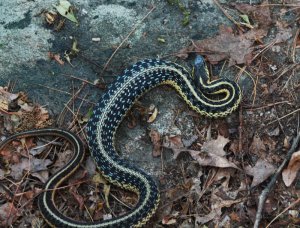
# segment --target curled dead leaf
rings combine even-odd
[[[268,31],[261,29],[254,29],[247,32],[243,34],[236,35],[232,29],[228,27],[221,26],[220,28],[219,35],[212,38],[208,38],[203,40],[195,41],[187,48],[180,50],[178,57],[187,57],[187,53],[193,52],[202,53],[206,53],[207,60],[211,63],[214,64],[225,59],[229,59],[229,66],[236,64],[244,64],[242,63],[250,64],[252,60],[253,45],[256,40],[260,39],[266,35]]]
[[[154,122],[158,114],[158,110],[157,107],[153,106],[155,105],[150,105],[149,110],[150,116],[147,121],[149,123],[150,123]]]
[[[192,157],[194,159],[202,166],[210,166],[222,168],[227,168],[231,167],[232,168],[239,169],[235,164],[229,161],[225,158],[221,156],[214,154],[192,150],[184,149],[173,149],[174,153],[174,159],[176,159],[181,152],[185,151],[189,153]]]
[[[251,187],[255,187],[256,186],[264,181],[273,174],[274,174],[276,170],[274,166],[266,161],[262,159],[259,159],[256,163],[254,167],[250,167],[250,166],[245,167],[245,173],[248,175],[253,176],[253,180],[251,186]]]
[[[109,202],[109,198],[108,198],[110,191],[110,186],[106,179],[99,173],[97,173],[93,176],[92,181],[97,184],[96,185],[102,184],[104,185],[103,192],[104,196],[105,196],[106,205],[109,209],[110,207]]]
[[[151,129],[149,135],[151,139],[152,145],[153,143],[153,148],[152,153],[153,157],[157,157],[161,155],[161,137],[158,131]]]
[[[286,169],[283,170],[282,175],[283,180],[286,186],[288,187],[292,184],[295,179],[300,168],[300,151],[298,151],[294,153],[293,154]]]
[[[18,218],[21,215],[18,212],[17,208],[11,203],[6,203],[0,206],[0,226],[3,227],[8,227],[12,226],[13,222],[15,222]]]
[[[179,149],[184,147],[183,145],[183,141],[180,135],[175,135],[177,136],[168,136],[164,137],[163,144],[163,146],[169,148],[173,148],[171,149],[175,148]]]
[[[220,135],[219,134],[216,140],[211,140],[203,143],[202,150],[211,154],[215,154],[219,156],[225,156],[226,154],[224,150],[224,148],[230,140],[229,139],[224,137]]]
[[[253,138],[253,140],[251,144],[249,149],[251,153],[253,153],[257,155],[261,155],[266,152],[266,147],[263,141],[262,141],[258,135],[255,135]]]
[[[48,52],[48,55],[49,59],[54,60],[60,64],[60,65],[64,65],[64,61],[62,60],[61,59],[60,54],[55,54],[51,52]]]

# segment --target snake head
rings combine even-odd
[[[196,57],[194,61],[194,65],[197,69],[197,67],[201,67],[201,65],[205,65],[205,63],[204,58],[200,55],[196,55]]]
[[[204,58],[200,55],[196,55],[196,57],[194,61],[194,82],[196,86],[200,88],[201,87],[200,78],[201,77],[203,81],[208,82],[209,80],[209,74],[206,63],[205,62]]]

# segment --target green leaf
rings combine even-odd
[[[60,0],[59,5],[55,6],[54,6],[58,12],[60,14],[64,17],[77,24],[78,24],[78,20],[76,18],[74,14],[70,3],[66,0]]]
[[[244,21],[245,22],[250,25],[251,25],[250,20],[249,22],[249,17],[246,15],[240,15],[240,16]]]

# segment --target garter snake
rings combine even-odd
[[[114,141],[115,133],[124,116],[138,98],[149,90],[159,85],[165,84],[174,87],[184,100],[192,109],[201,114],[210,117],[223,117],[229,114],[237,108],[241,100],[241,92],[240,88],[236,83],[225,78],[211,81],[204,60],[201,56],[197,56],[194,65],[195,73],[192,77],[186,69],[179,65],[174,63],[157,59],[148,59],[138,62],[124,71],[123,75],[119,76],[113,84],[109,87],[95,107],[92,115],[87,125],[87,130],[88,142],[91,153],[97,165],[104,176],[111,183],[134,192],[138,194],[138,202],[136,206],[126,214],[108,220],[91,222],[76,221],[65,216],[56,207],[54,201],[56,189],[62,182],[76,170],[83,158],[84,154],[84,149],[82,141],[75,135],[70,132],[53,128],[28,131],[14,135],[10,137],[0,144],[0,149],[8,142],[21,137],[48,135],[52,135],[62,137],[68,140],[74,148],[75,153],[72,159],[59,171],[51,177],[45,185],[45,189],[39,197],[38,204],[41,213],[49,225],[55,227],[139,227],[144,225],[150,218],[154,214],[159,202],[159,192],[155,181],[147,173],[131,164],[119,157],[114,146]]]

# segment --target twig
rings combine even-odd
[[[285,74],[291,70],[295,68],[296,69],[298,69],[299,66],[298,66],[300,63],[293,63],[293,64],[288,66],[284,68],[276,79],[274,79],[274,83],[275,82]]]
[[[243,108],[244,107],[240,106],[239,115],[239,126],[238,128],[239,138],[238,151],[242,152],[243,150],[243,114],[242,110],[243,112]]]
[[[256,97],[257,91],[257,85],[258,77],[257,77],[256,81],[253,77],[251,73],[246,70],[246,67],[244,67],[242,68],[236,65],[234,66],[240,70],[238,76],[239,79],[240,77],[243,73],[244,73],[249,76],[253,83],[253,88],[254,86],[253,90],[252,95],[253,93],[253,98],[252,105],[254,105]]]
[[[262,4],[264,5],[259,5],[257,6],[264,7],[274,6],[283,7],[300,7],[300,5],[294,4]]]
[[[67,106],[71,103],[73,103],[81,92],[85,87],[87,84],[83,82],[80,88],[76,91],[65,105],[65,106],[59,115],[57,119],[57,122],[58,126],[61,126],[63,122],[67,112],[66,106]]]
[[[259,55],[260,55],[266,51],[274,45],[276,44],[277,40],[276,39],[274,40],[270,43],[267,45],[254,56],[251,60],[252,63]]]
[[[37,84],[33,83],[36,85],[47,88],[48,89],[62,93],[73,96],[74,95],[70,93],[62,90],[57,89],[50,87],[40,84]],[[82,98],[80,97],[76,97],[76,99],[79,99],[84,101],[93,105],[96,105],[96,103],[90,101]]]
[[[62,74],[64,76],[78,80],[93,86],[98,87],[98,86],[91,82],[87,80],[80,78],[77,77],[72,75]]]
[[[289,58],[294,64],[295,62],[295,52],[297,44],[298,37],[300,32],[300,30],[299,28],[296,32],[295,36],[294,37],[292,45],[290,54]]]
[[[273,176],[271,180],[268,184],[267,186],[262,192],[259,198],[259,202],[254,225],[254,228],[259,228],[259,225],[262,217],[262,213],[265,201],[269,193],[273,188],[278,177],[281,173],[285,166],[286,166],[292,155],[296,150],[298,146],[300,139],[300,133],[299,131],[296,137],[293,141],[293,143],[285,158],[282,163]]]
[[[153,6],[149,11],[141,20],[141,21],[136,24],[130,32],[125,38],[119,45],[112,54],[104,66],[104,67],[101,73],[101,76],[102,78],[105,71],[112,59],[116,53],[123,45],[128,39],[135,31],[138,27],[148,16],[155,8],[155,6]]]
[[[240,23],[239,23],[230,16],[227,12],[221,5],[218,1],[219,0],[214,0],[214,2],[224,14],[226,17],[236,25],[243,31],[243,30],[240,25]]]
[[[273,219],[266,227],[266,228],[270,227],[271,224],[280,216],[288,210],[290,209],[299,203],[300,203],[300,198],[297,199],[297,200],[292,203],[292,204],[287,207]]]
[[[286,104],[290,105],[292,104],[288,101],[281,101],[273,103],[272,103],[264,105],[265,106],[261,106],[245,105],[242,107],[245,109],[255,110],[262,109],[272,107],[277,105]]]
[[[295,113],[300,111],[300,107],[299,109],[297,109],[279,118],[277,118],[277,119],[270,122],[266,124],[266,126],[278,121],[291,115]]]

